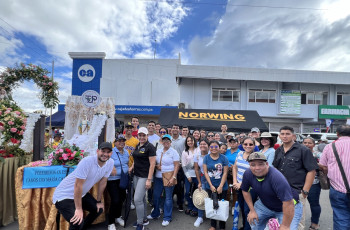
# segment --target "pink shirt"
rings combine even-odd
[[[184,173],[187,178],[190,177],[196,177],[194,169],[194,156],[200,152],[199,147],[195,148],[193,152],[192,151],[188,151],[188,152],[184,150],[182,153],[182,157],[181,161],[182,167],[184,171]]]
[[[346,189],[344,183],[338,164],[332,149],[332,144],[328,144],[324,149],[320,160],[320,164],[328,167],[328,173],[327,175],[330,180],[331,186],[336,190],[343,193],[346,193]],[[338,153],[348,181],[350,180],[350,137],[344,136],[338,139],[335,143],[336,148]]]

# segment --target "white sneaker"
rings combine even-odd
[[[198,217],[194,224],[195,227],[199,227],[203,222],[203,218],[202,217]]]
[[[123,219],[121,218],[123,217],[118,217],[120,218],[116,218],[115,221],[117,223],[121,226],[124,227],[125,223]]]
[[[135,206],[133,202],[131,202],[131,207],[130,205],[131,210],[134,210],[135,208]]]
[[[170,222],[168,221],[163,220],[162,225],[163,226],[168,226]]]
[[[108,224],[108,230],[116,230],[116,228],[114,224],[110,224],[109,226]]]

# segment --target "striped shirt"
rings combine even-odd
[[[328,144],[324,149],[320,160],[320,164],[328,167],[328,173],[327,175],[330,180],[331,186],[336,190],[343,193],[346,193],[346,189],[344,183],[338,164],[332,149],[332,144]],[[348,181],[350,180],[350,153],[349,155],[350,149],[350,137],[342,136],[336,142],[335,140],[335,145],[341,162],[343,167]]]
[[[238,172],[237,173],[237,181],[238,183],[242,183],[243,175],[246,170],[250,167],[248,161],[244,159],[243,158],[244,151],[242,151],[238,153],[237,157],[237,161],[236,163]]]

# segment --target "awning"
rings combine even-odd
[[[258,127],[261,132],[268,131],[268,128],[263,121],[257,111],[247,110],[216,110],[194,109],[176,109],[162,108],[160,114],[159,123],[163,126],[170,126],[174,124],[177,124],[181,126],[187,126],[191,129],[203,129],[213,131],[221,131],[221,125],[226,124],[229,132],[237,132],[239,131],[248,132],[254,127]]]

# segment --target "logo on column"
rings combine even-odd
[[[89,82],[93,80],[95,76],[95,71],[94,67],[88,64],[85,64],[81,66],[78,71],[78,76],[81,81],[85,82]]]

